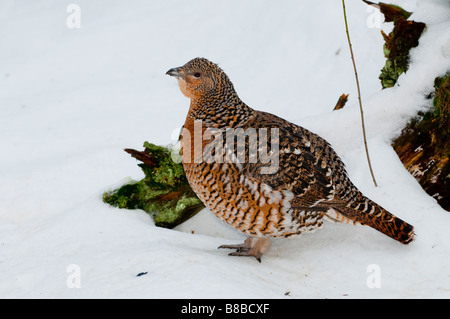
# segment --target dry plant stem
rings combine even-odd
[[[345,2],[346,1],[342,0],[343,9],[346,31],[347,37],[350,50],[351,57],[355,74],[355,76],[357,87],[358,97],[360,109],[362,128],[364,144],[368,163],[369,168],[375,187],[377,187],[377,183],[375,179],[371,164],[366,137],[364,120],[362,104],[358,77],[357,70],[351,43],[348,27],[347,19],[346,15]]]

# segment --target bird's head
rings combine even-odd
[[[182,66],[170,69],[166,74],[177,78],[181,92],[187,97],[196,100],[205,96],[217,94],[219,92],[226,86],[233,86],[226,75],[218,65],[204,58],[194,58]]]

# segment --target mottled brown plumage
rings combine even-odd
[[[182,159],[187,178],[193,190],[211,212],[230,225],[249,236],[244,244],[220,247],[238,249],[233,255],[255,256],[258,260],[270,245],[269,237],[291,237],[320,228],[325,220],[367,225],[407,245],[414,238],[413,227],[390,213],[363,195],[351,182],[340,158],[325,140],[308,130],[269,113],[254,110],[241,101],[227,75],[215,64],[203,58],[195,58],[181,67],[170,70],[166,73],[177,78],[181,90],[191,101],[182,136]]]

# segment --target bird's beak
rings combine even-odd
[[[172,76],[179,77],[183,76],[182,75],[180,71],[180,69],[178,66],[177,68],[173,68],[167,71],[166,74]]]

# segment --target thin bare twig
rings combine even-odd
[[[375,179],[371,164],[366,137],[364,120],[362,104],[358,76],[351,42],[348,27],[347,19],[346,14],[345,2],[346,1],[342,0],[343,9],[346,31],[347,37],[350,50],[351,57],[355,74],[355,76],[357,87],[358,97],[360,109],[363,137],[364,143],[367,159],[369,168],[375,187],[377,187],[377,183]]]

